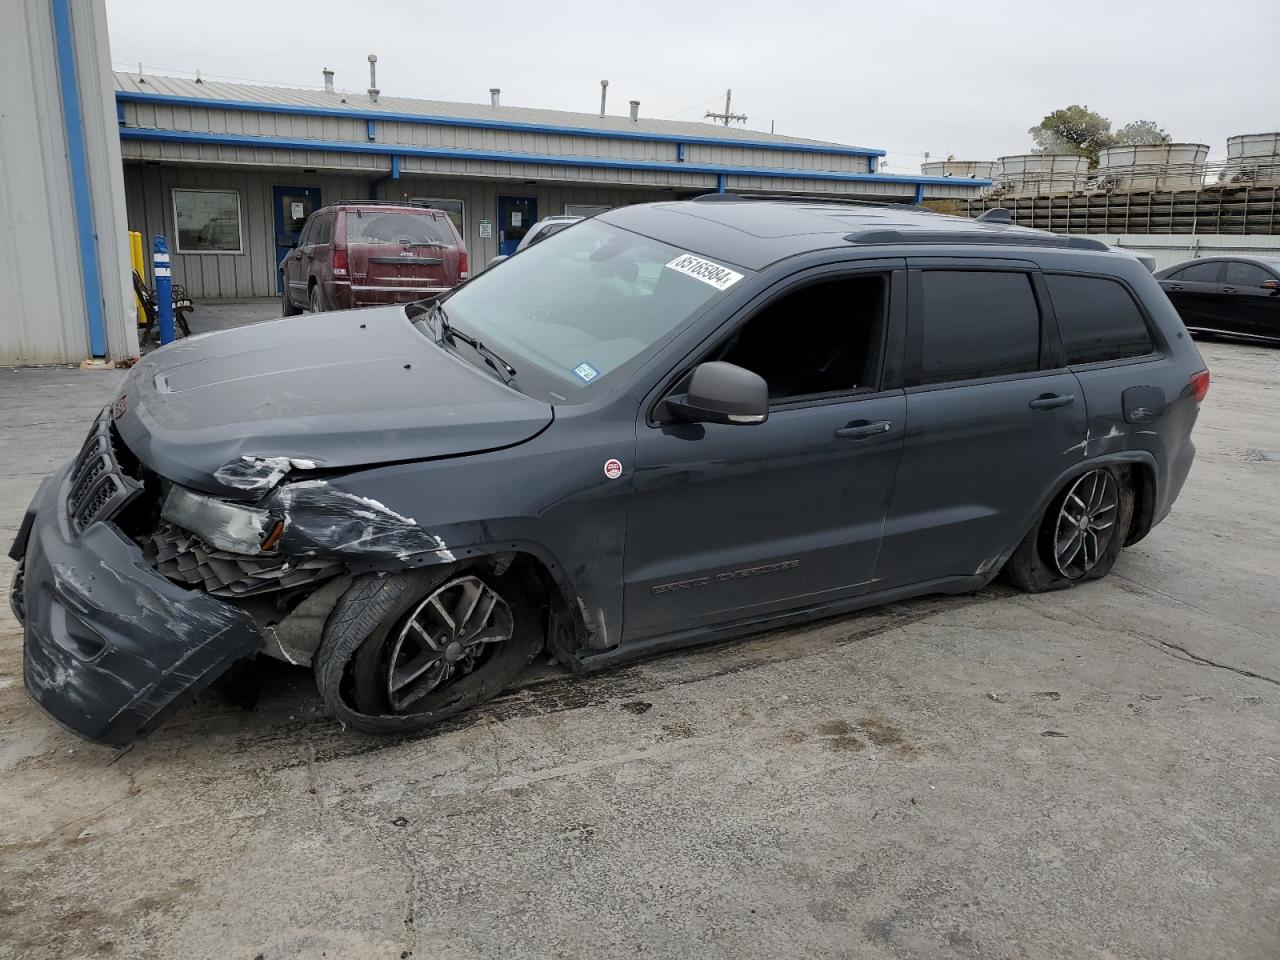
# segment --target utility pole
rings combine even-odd
[[[705,117],[713,119],[722,122],[724,126],[728,127],[731,121],[737,121],[745,123],[748,119],[746,115],[740,114],[733,114],[731,111],[731,100],[732,92],[730,88],[726,93],[725,107],[723,113],[711,111],[706,112]]]

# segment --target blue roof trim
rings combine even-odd
[[[837,145],[832,146],[721,138],[620,130],[607,130],[555,125],[375,111],[189,97],[177,95],[116,91],[117,102],[144,103],[222,110],[235,110],[258,113],[273,113],[422,124],[589,137],[607,139],[623,139],[729,147],[741,147],[793,152],[872,157],[885,156],[885,150]]]
[[[879,173],[875,174],[740,166],[582,157],[405,145],[272,137],[268,136],[177,131],[125,126],[119,130],[122,139],[350,153],[390,156],[477,160],[573,167],[587,167],[681,173],[703,173],[711,175],[772,177],[800,180],[885,183],[906,185],[989,186],[990,180],[903,176]]]

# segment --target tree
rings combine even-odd
[[[1127,124],[1115,132],[1112,142],[1117,145],[1139,145],[1169,143],[1171,139],[1170,135],[1155,122],[1144,120],[1139,120]]]
[[[1097,165],[1099,151],[1112,143],[1111,121],[1082,105],[1072,105],[1054,111],[1043,118],[1040,124],[1029,129],[1029,133],[1035,142],[1034,153],[1069,153],[1089,157],[1091,167]]]

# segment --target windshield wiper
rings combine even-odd
[[[446,338],[455,341],[459,340],[472,347],[506,384],[510,384],[517,372],[511,364],[477,338],[461,331],[452,325],[442,304],[438,303],[434,305],[434,311],[439,319],[440,339],[441,344]]]

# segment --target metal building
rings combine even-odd
[[[0,363],[37,364],[128,357],[138,353],[136,320],[131,287],[120,148],[113,103],[104,0],[12,0],[6,5],[0,34],[0,232],[0,288],[6,292],[0,314]]]
[[[464,104],[386,97],[377,92],[312,91],[119,73],[114,77],[130,227],[147,235],[169,234],[174,276],[195,299],[270,296],[278,292],[276,267],[307,214],[317,206],[341,199],[428,199],[445,208],[459,226],[475,267],[514,246],[516,235],[541,216],[569,213],[589,214],[613,206],[720,191],[797,194],[908,202],[974,196],[989,180],[882,174],[876,167],[882,151],[704,124],[647,119],[633,100],[629,115],[584,114],[505,106],[495,90],[489,104]]]

